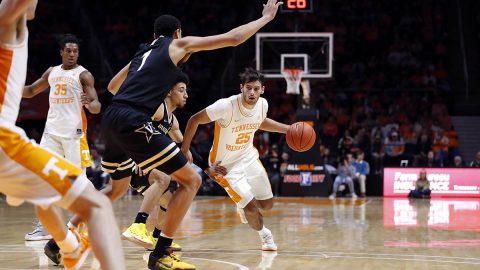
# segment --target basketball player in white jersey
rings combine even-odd
[[[259,233],[262,243],[262,251],[273,251],[277,250],[271,231],[264,226],[263,217],[259,209],[268,210],[273,207],[273,196],[267,174],[259,159],[259,155],[253,144],[254,133],[259,129],[270,132],[286,133],[289,126],[267,118],[268,104],[266,100],[260,96],[264,91],[263,81],[264,77],[258,71],[248,68],[240,75],[240,94],[221,99],[191,117],[187,124],[181,151],[188,157],[188,150],[199,124],[205,124],[215,121],[214,142],[209,157],[209,163],[218,162],[227,169],[227,174],[223,176],[217,175],[215,179],[226,191],[237,206],[243,222],[248,224]]]
[[[67,230],[58,209],[59,206],[79,215],[87,222],[90,236],[96,240],[92,242],[93,249],[100,262],[102,269],[125,269],[123,253],[118,230],[111,205],[108,199],[93,188],[86,177],[81,173],[81,169],[76,167],[58,155],[41,147],[27,138],[23,130],[15,126],[15,122],[18,115],[26,73],[28,53],[28,35],[27,20],[33,19],[35,11],[37,0],[3,0],[0,4],[0,193],[7,195],[7,202],[12,205],[18,205],[26,201],[33,203],[38,217],[56,240],[64,255],[64,264],[67,269],[78,269],[84,261],[90,250],[90,243],[87,237],[79,234],[73,230]]]
[[[48,68],[41,77],[32,84],[24,87],[23,98],[31,98],[49,88],[49,109],[43,135],[40,144],[41,146],[54,152],[64,157],[78,167],[81,167],[85,174],[85,168],[91,166],[91,160],[86,136],[87,122],[83,107],[85,107],[93,114],[99,114],[101,107],[94,85],[94,79],[91,73],[82,66],[78,64],[79,50],[79,41],[74,35],[68,34],[60,40],[60,53],[63,64]],[[46,240],[51,239],[51,235],[38,223],[32,232],[25,234],[25,240],[29,241]]]

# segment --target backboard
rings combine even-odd
[[[285,78],[282,74],[283,70],[292,68],[304,70],[303,78],[307,79],[312,78],[331,78],[333,69],[333,33],[326,33],[312,32],[310,33],[291,32],[287,33],[256,33],[256,69],[262,71],[266,78]]]

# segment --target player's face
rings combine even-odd
[[[171,100],[173,105],[178,108],[183,108],[185,105],[188,97],[186,84],[182,82],[176,84],[170,92],[170,96],[169,96]]]
[[[240,85],[242,96],[243,101],[247,104],[250,105],[255,105],[258,100],[263,93],[264,91],[264,86],[262,86],[261,82],[257,80],[257,81],[250,82],[243,84]]]
[[[79,49],[78,44],[74,43],[66,43],[64,48],[60,51],[60,53],[62,57],[62,63],[63,65],[72,66],[76,65],[78,60],[79,54]]]

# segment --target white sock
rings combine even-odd
[[[167,236],[162,232],[161,231],[160,236],[161,236],[165,238],[172,239],[173,239],[173,237]]]
[[[267,229],[264,225],[261,230],[258,231],[259,235],[262,236],[266,235],[271,233],[269,229]]]
[[[67,234],[65,239],[61,241],[56,241],[56,242],[60,249],[63,253],[71,253],[75,251],[78,247],[79,246],[79,242],[76,236],[69,230],[67,230]]]

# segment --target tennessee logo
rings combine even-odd
[[[150,142],[151,138],[155,135],[157,135],[162,134],[156,129],[155,129],[152,122],[148,122],[141,127],[135,130],[135,132],[141,133],[145,134],[145,135],[147,142]]]

